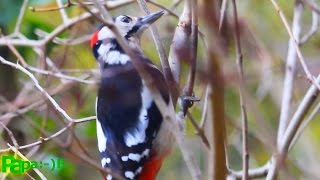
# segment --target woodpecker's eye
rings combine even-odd
[[[132,19],[126,16],[125,16],[123,17],[122,17],[120,21],[125,23],[129,23],[131,20]]]

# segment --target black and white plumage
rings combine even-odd
[[[101,163],[103,167],[108,167],[114,172],[128,179],[154,179],[153,175],[148,174],[149,172],[143,173],[143,171],[151,171],[150,168],[160,168],[161,162],[153,163],[154,159],[162,160],[164,155],[168,154],[165,143],[158,139],[166,136],[166,130],[163,130],[164,124],[162,117],[153,99],[149,90],[144,84],[142,79],[132,63],[129,56],[128,57],[117,42],[112,32],[107,27],[103,27],[94,34],[91,40],[91,46],[95,57],[100,65],[101,73],[101,81],[96,102],[98,148],[101,155]],[[165,80],[162,74],[150,60],[146,58],[140,49],[139,44],[139,38],[144,29],[160,17],[164,13],[161,11],[142,17],[120,16],[114,19],[115,24],[121,33],[144,66],[157,83],[156,84],[159,91],[167,103],[169,102],[169,95]],[[109,175],[105,178],[109,180],[113,177]],[[153,167],[146,167],[147,164]]]

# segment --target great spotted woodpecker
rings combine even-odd
[[[111,30],[104,26],[98,31],[93,34],[91,41],[91,46],[94,55],[100,67],[101,73],[101,81],[96,101],[97,129],[98,147],[101,157],[101,163],[103,167],[108,168],[127,179],[149,180],[153,180],[156,176],[164,158],[169,153],[171,144],[170,131],[152,98],[151,94],[131,62],[130,58],[122,49]],[[136,54],[139,60],[143,63],[144,67],[154,79],[157,87],[165,101],[169,103],[169,95],[168,88],[162,73],[157,68],[143,53],[140,47],[140,36],[145,29],[163,15],[163,11],[159,11],[142,17],[135,17],[124,15],[119,16],[113,19],[116,26],[121,34],[126,40],[129,46]],[[111,180],[113,175],[107,175],[106,179]]]

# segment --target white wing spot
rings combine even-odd
[[[130,160],[136,161],[139,162],[141,158],[141,155],[137,154],[130,153],[128,156]]]
[[[122,156],[121,159],[123,161],[128,161],[128,158],[130,157],[126,156]]]
[[[111,162],[111,159],[109,158],[102,158],[101,163],[103,168],[104,167],[105,167],[106,164]]]
[[[111,175],[107,175],[107,180],[112,180],[112,176]]]
[[[132,171],[126,171],[125,173],[125,177],[131,179],[133,179],[135,175]]]
[[[147,150],[144,150],[142,154],[143,156],[148,157],[149,155],[150,149],[145,149]]]
[[[100,152],[104,152],[106,149],[107,138],[106,138],[104,134],[100,123],[98,119],[96,122],[97,134],[98,144],[98,148]]]
[[[136,170],[135,175],[136,175],[141,173],[142,171],[142,167],[140,167]]]

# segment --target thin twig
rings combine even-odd
[[[174,12],[168,8],[166,8],[166,7],[162,5],[157,2],[151,0],[147,0],[148,3],[153,4],[153,5],[158,7],[166,11],[166,12],[174,17],[179,18],[179,16]]]
[[[250,179],[261,178],[266,176],[269,170],[270,166],[270,162],[267,162],[266,164],[261,167],[252,169],[249,169],[248,174],[248,176]],[[240,179],[242,178],[244,173],[242,172],[244,171],[235,171],[229,170],[230,175],[229,173],[228,177],[231,179]]]
[[[302,134],[306,128],[315,117],[320,111],[320,103],[317,104],[317,105],[308,117],[303,121],[294,138],[292,141],[290,146],[289,149],[293,149],[292,148],[297,142],[299,138]]]
[[[312,12],[312,24],[309,31],[303,36],[299,42],[299,44],[300,46],[307,42],[317,31],[318,30],[319,18],[319,14],[316,12],[317,11],[311,8]],[[303,0],[304,4],[306,4],[310,7],[311,6],[314,5],[315,6],[319,9],[315,3],[315,1],[313,0],[312,1],[312,5],[311,4],[308,0]]]
[[[58,35],[64,31],[68,28],[80,22],[88,19],[92,17],[93,16],[89,13],[87,12],[73,18],[70,18],[69,21],[58,26],[47,36],[43,39],[41,40],[21,39],[8,39],[10,40],[10,44],[18,46],[25,46],[34,47],[32,48],[38,47],[38,48],[48,43]],[[134,0],[119,0],[117,1],[109,1],[105,2],[107,3],[106,5],[109,9],[113,9],[117,8],[130,4],[134,2]],[[1,38],[0,41],[0,45],[5,45],[7,44],[5,40]],[[94,9],[90,12],[94,13],[98,13],[98,9]]]
[[[29,1],[30,0],[24,0],[22,6],[21,6],[18,18],[16,22],[15,28],[14,30],[14,34],[19,33],[22,22],[25,12],[27,5]]]
[[[72,2],[69,0],[68,0],[66,4],[63,5],[58,7],[40,8],[33,7],[29,7],[30,10],[34,12],[42,12],[55,11],[71,7],[72,6],[82,6],[84,5],[89,6],[94,5],[94,3],[89,1],[85,2],[77,2],[79,3]],[[104,1],[102,0],[103,3],[108,9],[115,8],[120,5],[121,7],[122,2],[116,1]],[[129,0],[132,2],[134,2],[134,0]]]
[[[62,0],[56,0],[57,4],[59,8],[60,13],[63,21],[65,23],[69,20],[68,16],[64,8],[60,8],[63,7]],[[68,1],[67,4],[70,4],[70,1]]]
[[[195,120],[189,111],[187,111],[187,116],[190,120],[194,128],[196,129],[197,135],[199,135],[202,141],[209,150],[210,148],[210,144],[208,139],[205,134],[203,129],[200,128]]]
[[[302,0],[303,3],[307,5],[311,10],[312,8],[312,12],[313,11],[320,15],[320,9],[318,5],[314,2],[314,0],[311,1],[313,2],[311,2],[308,0]]]
[[[48,92],[41,87],[38,81],[32,73],[31,73],[22,66],[19,64],[15,64],[11,62],[6,60],[2,57],[0,55],[0,62],[3,64],[5,64],[17,69],[18,69],[24,73],[31,78],[31,79],[34,83],[35,87],[47,98],[61,115],[69,121],[73,121],[73,119],[67,114],[65,110],[63,110],[60,106],[48,93]]]
[[[240,32],[238,18],[237,10],[237,6],[235,0],[232,0],[233,10],[235,28],[234,29],[234,35],[236,44],[237,58],[236,60],[237,64],[238,73],[240,82],[239,85],[240,106],[241,111],[242,129],[242,146],[243,150],[242,154],[243,168],[243,174],[242,178],[243,180],[247,180],[248,178],[249,161],[248,144],[248,122],[246,108],[246,103],[243,94],[245,83],[243,69],[243,57],[241,47]]]
[[[16,154],[25,161],[29,161],[30,160],[26,157],[21,153],[20,153],[18,149],[13,146],[12,147],[9,143],[7,144],[11,150],[15,152],[15,154]],[[32,168],[33,171],[39,176],[41,180],[47,180],[47,178],[43,175],[44,174],[40,172],[38,168]]]
[[[220,15],[219,26],[219,32],[220,32],[225,18],[223,17],[225,17],[227,5],[228,1],[227,0],[223,0],[222,3],[220,11]]]
[[[75,124],[82,123],[94,120],[96,120],[96,116],[89,116],[91,117],[87,117],[78,119],[74,119],[73,122],[70,122],[64,127],[55,133],[45,138],[41,138],[41,140],[28,144],[24,145],[20,145],[18,149],[20,150],[29,148],[37,146],[49,141],[61,135],[65,132]],[[10,148],[6,149],[0,149],[0,153],[10,152]]]
[[[193,97],[193,90],[195,82],[196,69],[197,59],[198,36],[198,15],[197,8],[198,8],[196,0],[186,0],[191,2],[187,3],[190,4],[191,12],[191,23],[190,50],[190,55],[188,52],[189,58],[189,63],[190,67],[189,70],[186,84],[183,90],[182,97],[182,110],[185,115],[187,111],[193,104],[193,100],[188,100],[184,98],[187,97]]]
[[[282,139],[278,145],[277,150],[278,151],[276,155],[272,157],[272,162],[269,173],[268,174],[266,179],[268,180],[272,180],[276,178],[277,174],[278,171],[287,155],[289,148],[294,137],[301,123],[311,106],[319,95],[319,92],[318,87],[313,84],[311,86],[302,100],[291,120],[282,138]],[[320,84],[320,76],[319,74],[316,80],[316,83]]]
[[[19,147],[18,143],[11,130],[2,122],[0,122],[0,123],[7,132],[12,142],[17,149]]]
[[[199,125],[201,129],[205,129],[204,128],[206,121],[207,117],[208,105],[208,100],[209,90],[209,86],[207,86],[205,90],[205,94],[204,101],[203,109],[201,117],[200,125]]]
[[[276,1],[277,0],[270,0],[274,7],[278,13],[289,35],[293,40],[293,44],[296,50],[296,52],[299,58],[299,60],[307,77],[308,81],[312,82],[315,85],[320,89],[320,85],[315,82],[315,78],[314,77],[311,73],[308,67],[300,49],[297,41],[294,37],[294,36],[291,30],[288,22],[286,18],[286,17]]]

